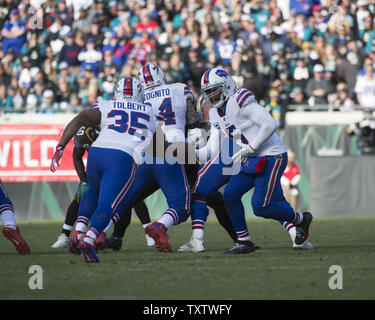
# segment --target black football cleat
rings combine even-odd
[[[309,233],[309,228],[311,224],[313,217],[311,213],[309,212],[304,212],[303,215],[303,219],[302,223],[296,226],[296,234],[295,243],[296,245],[300,245],[306,240],[307,240]]]
[[[105,240],[105,244],[104,249],[108,248],[113,250],[115,251],[119,251],[122,247],[122,238],[119,238],[111,236],[111,237]]]
[[[242,241],[236,240],[235,239],[234,244],[237,243],[241,243],[246,244],[255,250],[256,250],[260,249],[260,246],[256,244],[251,241]]]
[[[255,251],[255,250],[261,248],[257,245],[256,245],[251,241],[237,241],[234,243],[234,247],[230,249],[223,252],[225,254],[245,254],[250,253]]]

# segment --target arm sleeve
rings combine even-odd
[[[250,120],[255,125],[259,126],[258,134],[254,137],[252,141],[249,141],[251,148],[257,150],[261,144],[262,144],[271,137],[273,133],[277,130],[278,126],[276,122],[265,108],[260,105],[255,101],[251,101],[249,104],[244,106],[241,110],[241,115]]]
[[[208,141],[208,142],[203,148],[196,150],[196,156],[199,162],[203,163],[207,161],[217,155],[217,154],[220,150],[221,146],[221,137],[222,135],[221,130],[211,126],[211,135]]]

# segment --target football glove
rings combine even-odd
[[[58,169],[57,168],[59,165],[63,152],[64,147],[59,144],[56,147],[55,152],[52,159],[50,167],[51,171],[54,172]]]
[[[245,162],[248,157],[252,155],[255,151],[255,150],[250,147],[250,145],[239,142],[236,143],[239,144],[241,148],[241,149],[232,156],[232,161],[235,162],[241,162],[241,163]]]
[[[79,203],[83,195],[87,192],[88,188],[88,186],[86,182],[80,182],[80,183],[76,192],[75,196],[75,200]]]

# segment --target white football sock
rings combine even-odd
[[[82,222],[78,222],[76,226],[76,229],[74,230],[79,231],[85,233],[86,233],[87,229],[88,226],[84,223]]]
[[[238,240],[241,241],[250,241],[251,240],[250,236],[246,236],[248,237],[238,237]]]
[[[237,235],[237,239],[240,241],[251,241],[251,239],[249,233],[247,229],[243,230],[239,232],[236,232]]]
[[[192,237],[196,238],[203,239],[204,235],[204,229],[193,229],[192,233]]]
[[[198,219],[196,219],[192,221],[192,237],[199,238],[203,239],[204,233],[204,231],[205,221]]]
[[[16,229],[16,221],[14,212],[10,210],[4,210],[0,215],[0,220],[1,220],[3,225],[7,227],[9,227],[13,229]]]
[[[64,223],[62,228],[65,230],[70,231],[73,229],[73,226],[68,225]]]
[[[163,214],[161,218],[158,220],[156,221],[163,224],[167,228],[168,228],[173,225],[174,221],[173,217],[169,214]]]
[[[85,236],[85,240],[87,236],[88,237],[93,240],[93,242],[89,242],[90,244],[94,244],[93,243],[97,238],[97,236],[93,231],[89,230],[86,234]]]

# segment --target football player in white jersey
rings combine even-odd
[[[204,96],[213,106],[209,114],[211,126],[211,136],[206,146],[196,151],[200,163],[215,157],[220,152],[222,136],[226,135],[234,140],[241,148],[232,158],[234,163],[241,162],[240,173],[231,176],[224,190],[224,200],[237,233],[239,241],[226,253],[248,253],[254,250],[247,227],[244,210],[241,199],[244,194],[254,187],[254,193],[252,199],[252,206],[255,215],[280,221],[281,223],[288,222],[296,226],[295,244],[300,245],[307,239],[312,218],[311,212],[299,213],[294,211],[283,195],[280,180],[287,163],[287,154],[285,146],[276,133],[277,124],[265,108],[258,104],[251,92],[243,88],[238,90],[233,79],[226,70],[213,68],[206,71],[202,77],[201,86]]]
[[[105,229],[105,233],[115,224],[114,232],[121,233],[123,229],[119,220],[122,212],[126,210],[139,201],[146,198],[162,186],[162,190],[166,196],[168,202],[169,208],[158,222],[166,225],[176,222],[170,218],[176,216],[175,212],[180,213],[177,223],[183,222],[186,216],[184,210],[179,209],[186,199],[186,179],[190,186],[195,182],[198,170],[194,157],[191,158],[193,164],[185,164],[186,176],[183,170],[181,175],[180,165],[165,164],[165,159],[159,159],[161,163],[153,161],[143,164],[139,166],[132,186],[124,199],[119,205],[110,223]],[[152,104],[156,106],[154,110],[162,125],[161,138],[158,145],[154,146],[156,150],[156,156],[160,156],[164,157],[165,137],[163,131],[167,133],[170,138],[169,141],[175,141],[185,148],[185,131],[188,130],[187,143],[191,143],[191,140],[196,140],[201,134],[199,127],[204,126],[200,121],[199,115],[193,106],[194,98],[190,89],[185,85],[181,84],[163,85],[157,86],[157,84],[164,84],[164,76],[161,70],[155,66],[149,65],[139,71],[147,81],[149,88],[161,89],[161,93],[146,93],[146,97],[154,96],[162,99],[158,102]],[[238,238],[224,205],[224,203],[221,193],[216,190],[207,200],[208,204],[214,211],[220,223],[234,241]],[[170,252],[170,245],[166,242],[161,245],[159,240],[158,250]],[[172,94],[177,91],[174,97],[163,96],[163,89],[168,96],[171,92],[172,87]],[[173,124],[173,113],[178,120]],[[148,78],[151,78],[155,85],[153,86]],[[156,223],[157,228],[162,225]],[[124,215],[120,218],[124,220]],[[165,233],[162,233],[163,239]],[[167,105],[171,102],[171,106]]]
[[[170,226],[183,222],[188,218],[190,202],[190,189],[184,165],[179,163],[175,159],[171,159],[164,158],[165,154],[165,145],[163,140],[162,145],[156,145],[154,148],[151,163],[147,162],[141,166],[142,174],[137,175],[137,179],[128,196],[129,198],[138,196],[145,189],[156,182],[160,187],[166,197],[168,208],[162,215],[160,219],[145,228],[146,233],[155,240],[155,245],[158,251],[163,252],[171,252],[171,249],[166,232]],[[138,78],[142,85],[144,90],[144,103],[151,107],[157,119],[162,126],[161,127],[168,145],[175,143],[185,145],[185,128],[191,123],[199,121],[199,117],[193,106],[194,96],[189,87],[182,83],[166,84],[163,72],[158,66],[151,64],[147,64],[138,71]],[[121,212],[124,208],[120,206],[118,212]]]
[[[228,182],[232,176],[227,173],[234,174],[229,168],[233,166],[230,159],[233,155],[235,142],[227,137],[225,137],[222,148],[227,154],[218,153],[215,157],[202,165],[198,172],[196,179],[192,185],[191,217],[192,221],[192,234],[190,240],[179,248],[178,251],[187,252],[201,252],[206,250],[203,244],[204,240],[204,234],[205,224],[209,214],[208,206],[213,194],[219,194],[218,190]],[[280,221],[284,229],[288,231],[292,241],[292,246],[293,250],[311,250],[314,246],[307,240],[300,245],[295,245],[296,227],[290,222]],[[200,106],[203,106],[204,112],[208,114],[212,106],[208,101],[203,99]],[[193,142],[198,148],[202,148],[206,141],[198,136]],[[252,249],[257,249],[260,247],[248,241],[246,245]],[[235,236],[231,237],[237,242],[237,238],[243,236],[240,232],[237,236],[236,230],[233,230]]]
[[[139,162],[139,157],[144,149],[151,140],[155,129],[155,117],[149,105],[143,104],[143,90],[139,81],[134,78],[123,78],[116,85],[115,96],[116,100],[98,101],[92,105],[90,110],[81,111],[65,128],[52,160],[51,165],[51,171],[55,171],[61,159],[64,148],[80,127],[84,125],[100,125],[101,130],[99,135],[89,150],[87,164],[87,173],[88,189],[81,199],[76,227],[69,245],[69,250],[73,253],[78,254],[83,253],[86,262],[99,262],[95,248],[95,241],[107,225],[118,205],[132,185],[137,167],[135,161]],[[89,222],[91,226],[87,232]]]

